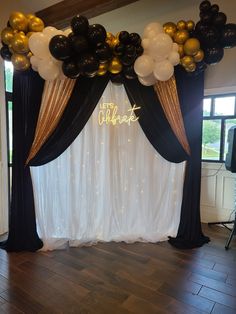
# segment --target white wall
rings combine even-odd
[[[142,0],[127,6],[99,16],[90,20],[91,23],[99,23],[105,26],[107,30],[113,33],[123,30],[127,30],[131,32],[137,32],[141,34],[146,24],[153,21],[158,21],[162,23],[169,21],[176,22],[181,19],[198,21],[198,17],[199,11],[198,7],[201,1],[195,0],[190,1],[188,0]],[[216,65],[209,67],[206,72],[205,89],[211,92],[229,90],[234,90],[236,85],[236,71],[235,48],[230,50],[225,51],[225,56],[222,62]],[[56,0],[30,0],[10,0],[0,1],[0,29],[4,27],[11,11],[20,10],[27,13],[36,11],[60,1]],[[6,150],[5,127],[5,108],[3,76],[3,70],[2,61],[0,61],[0,93],[1,115],[1,137],[2,155],[0,159],[3,163],[3,178],[5,179],[0,182],[3,196],[3,200],[0,204],[0,220],[1,218],[1,210],[5,209],[7,205],[6,192],[6,188],[7,184],[6,179]],[[217,0],[215,1],[220,7],[220,8],[228,17],[228,22],[236,22],[236,1],[228,0]]]

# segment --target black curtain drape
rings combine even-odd
[[[13,80],[13,150],[12,173],[12,191],[9,221],[9,230],[8,239],[4,242],[0,243],[0,247],[10,251],[20,251],[24,250],[33,251],[39,249],[44,245],[38,237],[36,230],[34,203],[33,192],[30,171],[29,167],[24,165],[33,141],[38,115],[40,107],[44,84],[44,80],[39,77],[38,73],[31,71],[24,73],[15,72]]]
[[[202,123],[202,104],[204,89],[204,74],[203,72],[196,76],[190,76],[180,67],[176,67],[175,74],[179,98],[187,136],[191,151],[191,156],[187,155],[179,143],[171,129],[162,109],[159,101],[153,87],[147,87],[143,86],[136,80],[125,80],[125,87],[129,98],[132,105],[136,104],[142,107],[139,121],[142,128],[147,137],[157,151],[166,159],[176,163],[187,160],[182,202],[180,223],[177,236],[176,238],[170,238],[169,242],[173,245],[179,248],[192,248],[201,246],[209,241],[209,238],[204,236],[202,232],[200,218],[200,193],[201,171],[201,145]]]
[[[109,75],[100,77],[97,76],[92,79],[90,78],[82,77],[77,80],[68,103],[60,121],[56,129],[55,130],[36,155],[29,163],[30,166],[37,166],[45,164],[55,159],[69,147],[82,130],[93,112],[109,80]]]

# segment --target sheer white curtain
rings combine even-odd
[[[138,122],[110,125],[104,124],[98,125],[99,104],[108,103],[118,104],[118,114],[125,115],[130,108],[130,104],[123,86],[117,86],[109,83],[99,103],[82,132],[68,149],[57,159],[43,166],[31,168],[34,192],[38,232],[44,243],[44,250],[63,248],[67,244],[74,246],[102,241],[124,241],[128,242],[141,241],[148,241],[153,242],[166,240],[168,236],[175,236],[179,225],[185,163],[177,164],[171,163],[163,159],[155,150],[145,136]]]

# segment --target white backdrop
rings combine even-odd
[[[43,250],[62,248],[68,243],[72,246],[95,243],[99,241],[124,241],[128,242],[141,241],[148,241],[153,242],[166,240],[168,236],[175,236],[179,225],[185,163],[176,164],[166,161],[157,153],[144,134],[138,122],[110,125],[105,124],[99,125],[98,118],[101,103],[115,103],[118,107],[118,113],[125,115],[130,108],[130,104],[123,86],[116,86],[109,82],[99,103],[82,132],[65,152],[55,160],[43,166],[31,168],[34,192],[38,232],[44,243]]]

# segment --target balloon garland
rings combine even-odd
[[[1,32],[2,47],[0,51],[1,56],[4,60],[12,62],[15,70],[24,71],[31,67],[45,80],[61,79],[67,77],[73,79],[82,76],[93,78],[95,76],[102,76],[110,72],[113,83],[120,83],[124,77],[128,79],[138,78],[141,84],[146,86],[153,85],[157,81],[167,81],[174,74],[174,66],[180,64],[187,72],[197,74],[205,69],[209,65],[220,62],[224,55],[224,49],[236,47],[236,23],[227,23],[227,16],[219,10],[219,6],[206,0],[200,3],[200,19],[196,24],[191,20],[186,21],[181,20],[176,23],[168,22],[163,25],[157,22],[150,23],[145,27],[142,38],[136,33],[130,33],[122,31],[115,35],[111,34],[100,24],[89,25],[88,19],[83,16],[75,16],[71,21],[71,28],[65,31],[59,30],[50,26],[44,28],[44,21],[32,14],[24,14],[20,12],[11,13],[7,25]]]

